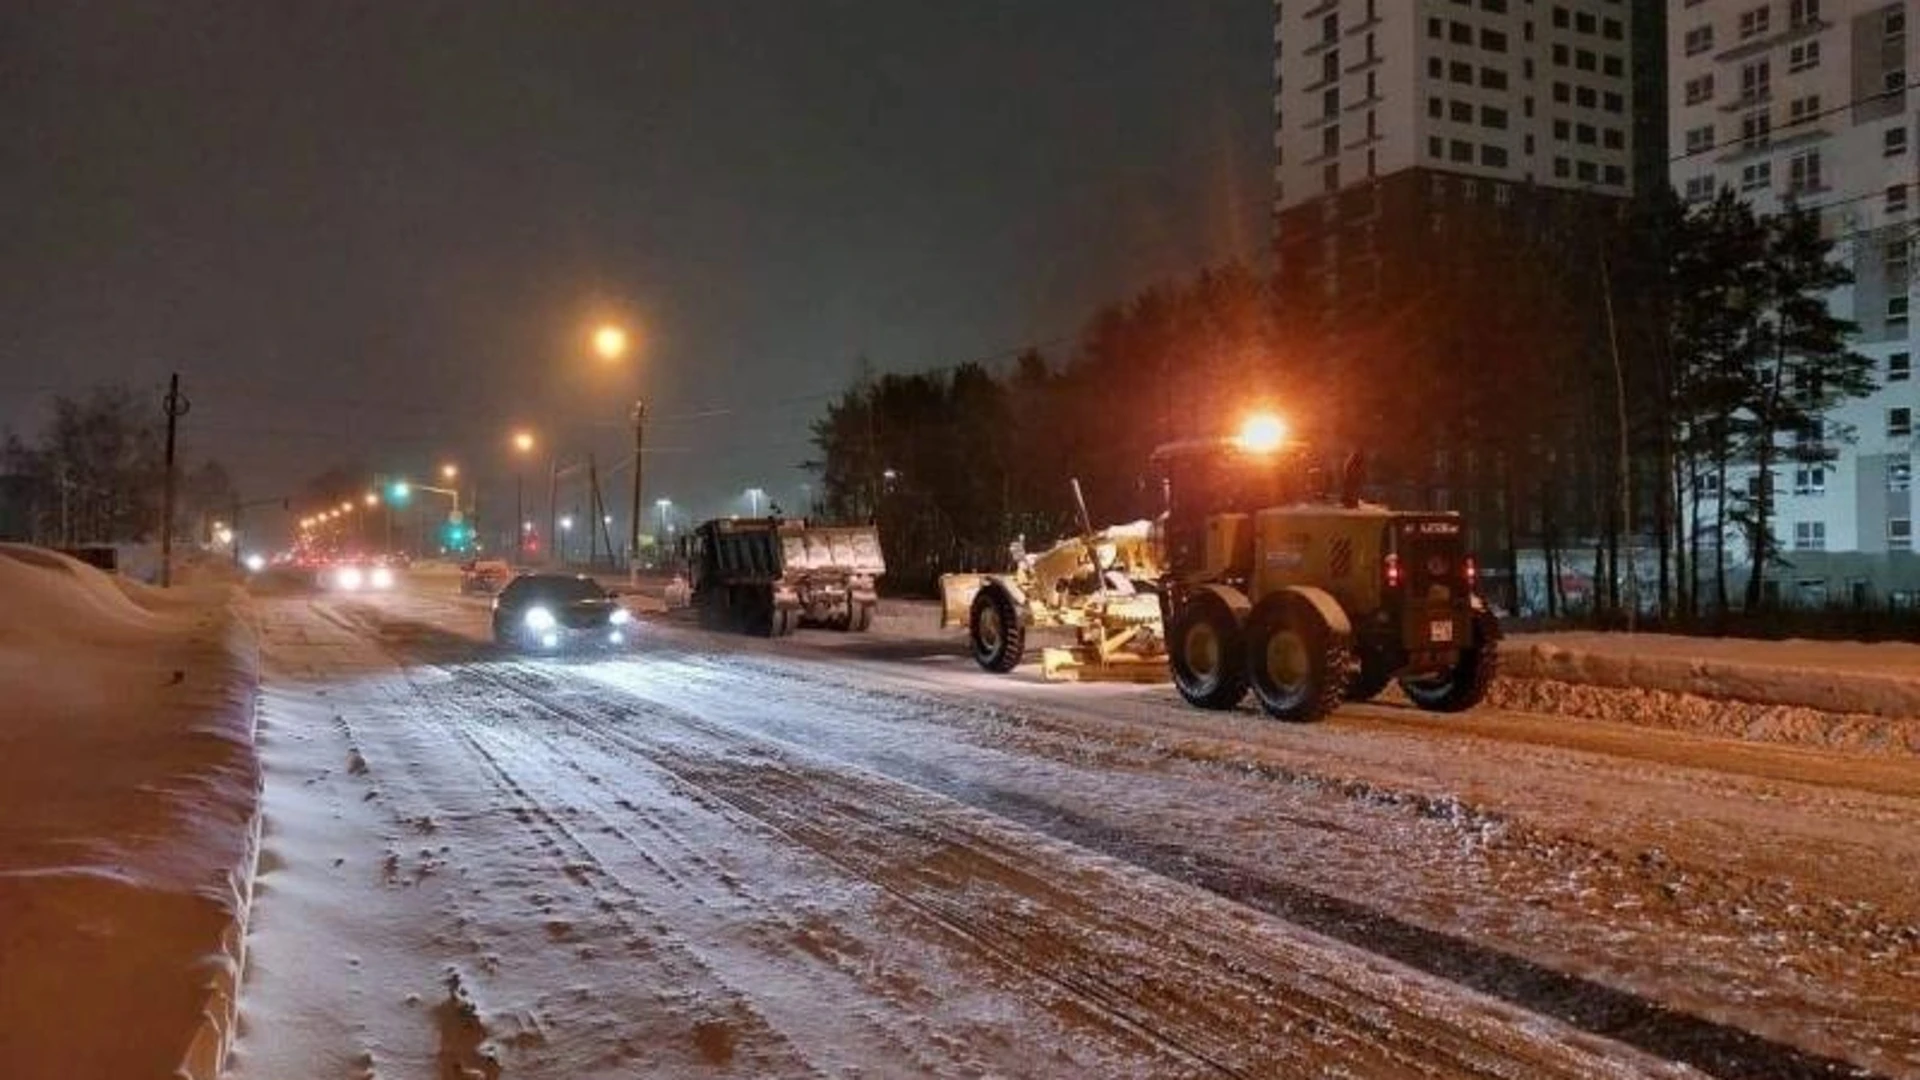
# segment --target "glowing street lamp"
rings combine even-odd
[[[598,327],[593,336],[593,346],[596,353],[608,361],[620,359],[628,350],[628,335],[623,328],[609,324]]]
[[[368,492],[364,497],[364,505],[370,509],[379,505],[380,499],[377,493],[373,492]]]
[[[524,519],[524,458],[533,451],[535,444],[535,437],[530,431],[521,430],[514,433],[511,438],[512,445],[522,460],[516,463],[515,474],[516,498],[516,519]],[[531,527],[529,522],[529,527],[522,530],[516,548],[516,553],[523,559],[526,551],[526,540]]]
[[[459,473],[459,469],[457,465],[452,463],[447,463],[442,465],[440,472],[441,477],[445,480],[450,482],[458,478]]]

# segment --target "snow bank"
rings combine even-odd
[[[0,544],[0,1056],[9,1078],[216,1076],[231,1042],[253,863],[257,849],[260,772],[252,739],[258,651],[233,589],[211,585],[165,592],[106,574],[43,549]]]
[[[1770,641],[1592,633],[1558,633],[1510,636],[1502,646],[1502,672],[1509,677],[1624,689],[1658,691],[1710,699],[1898,719],[1920,718],[1920,645],[1893,643]]]

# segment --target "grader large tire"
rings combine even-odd
[[[1212,594],[1198,595],[1176,616],[1169,639],[1169,663],[1176,689],[1189,704],[1208,710],[1229,710],[1235,708],[1248,693],[1240,622],[1226,603]]]
[[[969,636],[973,657],[982,668],[993,673],[1010,673],[1019,665],[1024,655],[1026,628],[1022,623],[1011,598],[1004,589],[996,587],[982,588],[976,595],[971,606]]]
[[[791,634],[798,622],[799,614],[797,610],[790,608],[776,608],[771,619],[771,637],[783,637]]]
[[[1353,659],[1349,636],[1330,625],[1313,604],[1296,594],[1279,593],[1260,603],[1249,617],[1246,634],[1246,661],[1250,686],[1263,710],[1277,719],[1299,723],[1315,722],[1328,716],[1345,700]]]
[[[858,603],[850,601],[850,612],[845,616],[834,620],[832,624],[835,629],[847,632],[867,632],[871,626],[876,605],[872,603]]]
[[[1461,652],[1460,659],[1450,671],[1442,675],[1401,679],[1401,688],[1410,700],[1422,710],[1441,713],[1456,713],[1470,710],[1482,701],[1498,672],[1500,631],[1497,620],[1490,612],[1482,610],[1474,613],[1472,622],[1474,644]]]

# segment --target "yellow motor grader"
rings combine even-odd
[[[1025,657],[1029,629],[1065,628],[1074,631],[1074,644],[1042,649],[1042,675],[1052,681],[1099,680],[1161,682],[1169,678],[1160,602],[1152,586],[1161,573],[1157,532],[1148,520],[1091,530],[1077,481],[1073,484],[1082,526],[1082,535],[1064,538],[1041,552],[1027,552],[1022,540],[1010,546],[1012,570],[1002,573],[965,573],[942,575],[942,627],[966,625],[973,658],[985,670],[998,673],[1012,672]]]

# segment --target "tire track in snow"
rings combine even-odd
[[[1466,1010],[1428,984],[1409,990],[1400,975],[1363,955],[1324,957],[1341,977],[1324,979],[1271,951],[1261,951],[1157,897],[1163,878],[1154,874],[1119,890],[1107,874],[1095,875],[1118,907],[1100,909],[1078,895],[1089,880],[1064,881],[1055,857],[1107,866],[1124,880],[1140,871],[1090,855],[1040,851],[1052,843],[923,790],[848,770],[821,772],[786,760],[787,747],[674,710],[556,701],[553,679],[525,665],[488,669],[484,675],[550,713],[637,753],[829,861],[878,884],[1007,965],[1060,986],[1094,1010],[1225,1076],[1261,1076],[1303,1047],[1274,1036],[1313,1033],[1306,1058],[1292,1058],[1295,1069],[1324,1069],[1331,1039],[1339,1042],[1336,1059],[1368,1076],[1586,1076],[1640,1073],[1559,1043],[1516,1036],[1517,1022],[1488,1000]],[[723,750],[699,752],[625,736],[620,721],[667,719],[722,743]],[[752,762],[728,761],[725,745],[746,739]],[[1144,900],[1154,915],[1150,923],[1124,913]],[[1034,951],[1058,953],[1058,966],[1030,959]],[[1000,896],[978,896],[981,881],[998,883]],[[1292,1014],[1290,1023],[1263,1025],[1272,1013]],[[977,905],[994,900],[993,919],[981,918]],[[1423,1012],[1395,998],[1412,992]],[[1253,926],[1247,936],[1273,948]],[[1249,1031],[1268,1040],[1249,1048]],[[946,868],[961,881],[928,871]]]

